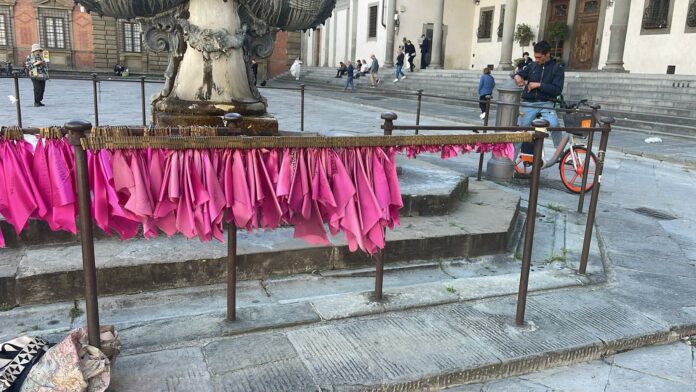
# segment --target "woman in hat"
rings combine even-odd
[[[38,107],[45,106],[42,102],[44,94],[46,82],[48,79],[47,65],[43,57],[43,50],[39,44],[33,44],[29,55],[26,60],[26,67],[28,70],[33,85],[34,93],[34,106]]]

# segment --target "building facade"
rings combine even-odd
[[[40,43],[42,47],[50,53],[51,68],[63,70],[111,70],[118,62],[136,72],[162,72],[167,66],[167,54],[147,52],[143,46],[141,29],[139,22],[91,15],[78,6],[71,0],[0,0],[0,61],[10,62],[16,67],[21,67],[33,43]]]
[[[396,50],[405,36],[414,42],[424,33],[432,42],[431,66],[452,69],[478,69],[488,66],[507,68],[526,51],[531,51],[533,42],[545,39],[552,43],[554,55],[563,60],[568,69],[582,71],[623,71],[652,74],[696,74],[696,33],[696,0],[432,0],[425,2],[421,0],[338,0],[333,14],[319,30],[304,32],[302,52],[309,65],[333,66],[346,59],[367,59],[373,52],[382,63],[391,64]],[[522,23],[530,28],[533,38],[524,46],[514,39],[516,30]]]

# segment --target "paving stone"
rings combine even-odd
[[[639,389],[648,392],[661,392],[665,391],[676,392],[694,392],[694,383],[685,384],[656,377],[649,377],[644,373],[631,370],[614,367],[611,372],[609,382],[604,390],[607,392],[621,392]]]
[[[214,376],[213,379],[214,390],[221,392],[279,392],[283,391],[292,392],[317,392],[318,388],[310,376],[307,370],[299,360],[284,360],[276,362],[264,364],[221,375]]]
[[[182,392],[196,391],[207,392],[213,392],[210,381],[210,377],[200,347],[153,352],[141,355],[124,356],[118,359],[113,368],[110,390],[116,392],[149,392],[153,391]]]
[[[285,335],[280,333],[264,333],[247,335],[214,341],[204,346],[203,351],[211,374],[220,375],[283,360],[297,359],[298,355],[293,346]]]
[[[696,370],[693,365],[693,351],[692,347],[685,344],[670,344],[638,349],[618,354],[613,357],[613,366],[633,370],[648,375],[681,384],[695,386],[694,382],[696,374]],[[654,358],[659,358],[659,361],[655,361]]]
[[[609,380],[612,370],[612,366],[600,360],[580,364],[551,369],[531,374],[517,377],[533,383],[544,385],[548,390],[561,391],[603,391]]]

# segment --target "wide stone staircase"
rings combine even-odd
[[[570,102],[586,99],[601,104],[603,111],[614,116],[617,121],[617,127],[649,134],[667,134],[696,137],[696,76],[672,75],[619,74],[596,72],[570,72],[566,73],[564,92],[565,99]],[[407,78],[395,84],[393,69],[381,68],[380,75],[382,79],[377,91],[390,94],[394,93],[403,98],[416,99],[415,92],[422,89],[424,96],[423,101],[438,101],[457,104],[466,107],[475,108],[478,103],[448,100],[442,97],[478,99],[477,91],[480,71],[464,70],[418,70],[412,73],[406,71]],[[335,78],[336,72],[335,68],[305,67],[302,71],[301,83],[316,87],[320,86],[336,88],[345,86],[345,78]],[[362,77],[356,80],[356,88],[360,91],[369,90],[369,77]],[[498,86],[502,84],[508,76],[507,71],[493,71]],[[277,79],[283,81],[291,79],[286,75],[281,75]],[[494,99],[498,98],[495,92]]]

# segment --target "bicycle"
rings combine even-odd
[[[580,193],[583,177],[587,177],[585,191],[591,191],[596,181],[595,172],[596,174],[597,160],[595,154],[589,151],[590,160],[587,172],[585,172],[585,161],[588,155],[588,150],[586,144],[577,142],[578,139],[586,139],[588,134],[577,132],[566,132],[561,138],[551,159],[542,165],[542,170],[551,167],[559,162],[559,172],[562,182],[567,189],[574,193]],[[531,174],[534,159],[532,143],[523,143],[515,167],[515,171],[518,176],[527,177]],[[592,116],[586,113],[570,112],[563,115],[563,119],[565,127],[573,127],[590,128],[592,123]],[[561,95],[557,103],[563,109],[578,109],[582,107],[591,108],[585,99],[575,104],[568,105]]]

